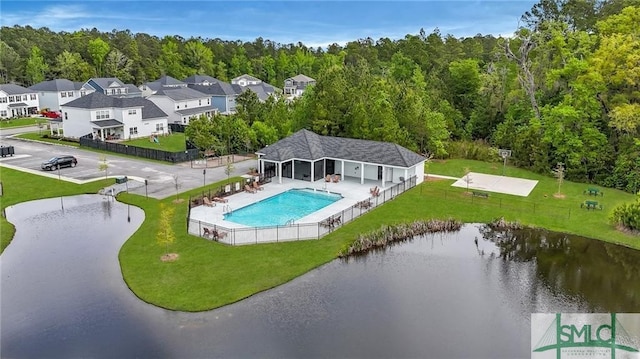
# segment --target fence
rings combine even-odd
[[[100,150],[112,152],[145,158],[175,163],[178,162],[184,162],[199,158],[199,150],[195,149],[189,149],[179,152],[170,152],[154,149],[143,148],[112,142],[108,142],[92,139],[90,135],[88,136],[80,137],[80,145]]]
[[[501,198],[488,195],[486,198],[478,197],[464,191],[456,190],[444,190],[432,191],[423,186],[419,189],[421,194],[427,196],[431,199],[441,198],[449,202],[465,203],[475,207],[491,207],[501,209],[508,213],[533,213],[539,216],[546,216],[554,218],[562,218],[571,219],[571,207],[557,206],[551,204],[517,199],[512,196],[509,198]]]
[[[214,239],[225,244],[238,245],[279,242],[302,240],[319,239],[345,224],[350,222],[373,209],[394,198],[400,194],[416,186],[417,179],[415,176],[380,192],[378,196],[370,197],[317,223],[292,224],[264,227],[230,228],[201,221],[188,220],[188,233],[211,239],[210,236]],[[204,233],[214,233],[207,237]]]

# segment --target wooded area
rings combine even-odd
[[[236,115],[192,122],[187,133],[195,142],[219,151],[257,149],[302,128],[307,128],[321,134],[396,142],[415,151],[441,158],[452,155],[485,160],[499,160],[497,152],[487,147],[512,149],[510,163],[550,175],[559,162],[565,165],[567,179],[595,183],[628,191],[640,190],[640,0],[542,0],[523,16],[515,36],[508,38],[478,35],[461,39],[441,34],[437,29],[428,34],[422,30],[416,35],[409,34],[401,39],[357,39],[342,46],[334,44],[326,48],[309,48],[301,44],[281,44],[260,38],[252,42],[172,36],[163,38],[122,30],[103,33],[95,29],[55,33],[46,28],[4,27],[0,30],[0,75],[2,82],[15,82],[28,86],[46,79],[65,78],[74,81],[85,81],[91,77],[114,77],[137,85],[167,75],[180,79],[195,74],[207,74],[224,81],[245,73],[255,76],[277,87],[282,87],[285,78],[301,73],[315,78],[318,84],[293,103],[275,99],[261,104],[251,92],[245,92],[238,100],[240,110]]]

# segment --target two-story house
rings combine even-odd
[[[62,105],[62,127],[66,137],[78,138],[87,135],[93,135],[93,137],[105,140],[110,139],[129,139],[145,137],[158,134],[159,135],[168,133],[167,114],[151,101],[140,97],[131,98],[108,96],[100,92],[94,92]]]
[[[307,86],[314,85],[316,84],[316,80],[305,75],[301,74],[286,79],[284,83],[284,94],[287,98],[291,99],[296,98],[302,95],[305,90]]]
[[[169,123],[176,123],[188,125],[191,118],[196,118],[202,115],[208,116],[212,116],[217,113],[217,109],[211,105],[211,97],[208,95],[187,87],[161,87],[152,95],[148,99],[154,103],[166,113],[168,114],[168,119]]]
[[[138,88],[142,91],[142,96],[146,98],[152,95],[157,91],[162,88],[166,87],[173,88],[182,88],[187,87],[187,84],[174,78],[170,76],[164,76],[159,79],[155,81],[144,83]]]
[[[263,102],[271,96],[277,97],[280,93],[279,89],[257,78],[247,74],[245,74],[231,80],[231,85],[239,85],[243,90],[243,92],[249,90],[254,92],[257,96],[259,100]]]
[[[88,86],[81,82],[75,82],[65,79],[57,79],[53,80],[41,82],[28,88],[38,93],[39,108],[59,112],[62,105],[75,99],[95,91],[92,87]]]
[[[37,92],[33,90],[14,84],[0,84],[0,118],[24,117],[39,113],[39,105]]]
[[[91,87],[97,92],[102,93],[106,95],[120,97],[142,97],[142,91],[134,85],[130,84],[126,84],[117,78],[91,78],[84,84]]]
[[[217,108],[221,114],[232,114],[236,112],[236,97],[243,92],[242,88],[239,85],[231,84],[219,80],[210,76],[202,75],[194,75],[183,80],[184,83],[187,83],[188,87],[208,95],[211,97],[213,107]]]

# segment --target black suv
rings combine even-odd
[[[44,170],[55,170],[62,167],[75,167],[77,164],[77,159],[73,156],[56,156],[41,164],[41,168]]]

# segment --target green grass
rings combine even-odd
[[[20,134],[14,137],[32,140],[50,143],[71,146],[76,147],[80,147],[80,144],[77,142],[69,141],[65,141],[58,139],[52,138],[48,138],[43,137],[43,134],[49,131],[43,131],[42,133],[34,132]]]
[[[144,148],[155,149],[171,152],[177,152],[186,151],[185,134],[177,132],[167,136],[158,136],[159,143],[151,142],[148,137],[125,141],[121,142],[122,144]]]
[[[3,194],[0,198],[2,211],[7,207],[15,204],[29,201],[39,199],[73,195],[85,193],[97,193],[99,189],[105,187],[114,183],[115,179],[99,180],[81,185],[74,184],[67,182],[40,176],[30,174],[6,168],[0,166],[0,181],[2,182]],[[10,224],[3,215],[0,219],[0,254],[10,244],[15,232],[15,227]]]
[[[119,195],[118,200],[143,208],[146,219],[139,229],[122,247],[119,256],[123,277],[133,292],[144,301],[169,309],[188,311],[201,311],[223,306],[284,283],[336,258],[342,249],[360,234],[377,229],[383,224],[394,224],[429,218],[454,218],[467,222],[488,222],[495,218],[503,216],[508,220],[561,232],[577,234],[640,249],[640,238],[617,232],[608,222],[609,211],[620,203],[634,201],[634,195],[614,190],[604,189],[605,196],[597,198],[606,208],[602,211],[589,211],[579,208],[579,204],[589,197],[581,193],[588,185],[566,182],[562,188],[565,199],[553,198],[557,185],[555,179],[508,167],[508,175],[540,180],[530,196],[526,198],[492,193],[487,200],[469,197],[462,188],[450,188],[451,180],[426,182],[319,240],[240,246],[229,246],[186,234],[187,201],[189,194],[199,194],[202,188],[183,193],[178,196],[185,202],[175,204],[175,195],[161,200],[125,193]],[[166,263],[159,260],[165,249],[156,243],[160,203],[176,207],[173,226],[177,239],[168,249],[180,255],[176,262]],[[451,160],[437,165],[439,173],[461,176],[465,167],[477,172],[495,173],[491,163]],[[36,188],[50,188],[54,185],[44,183],[24,192],[39,198]],[[217,188],[223,183],[215,183],[205,188]],[[32,176],[37,183],[48,179]]]
[[[39,123],[46,124],[48,120],[41,118],[13,118],[11,119],[4,119],[0,120],[0,129],[19,127],[32,126],[36,125]]]

